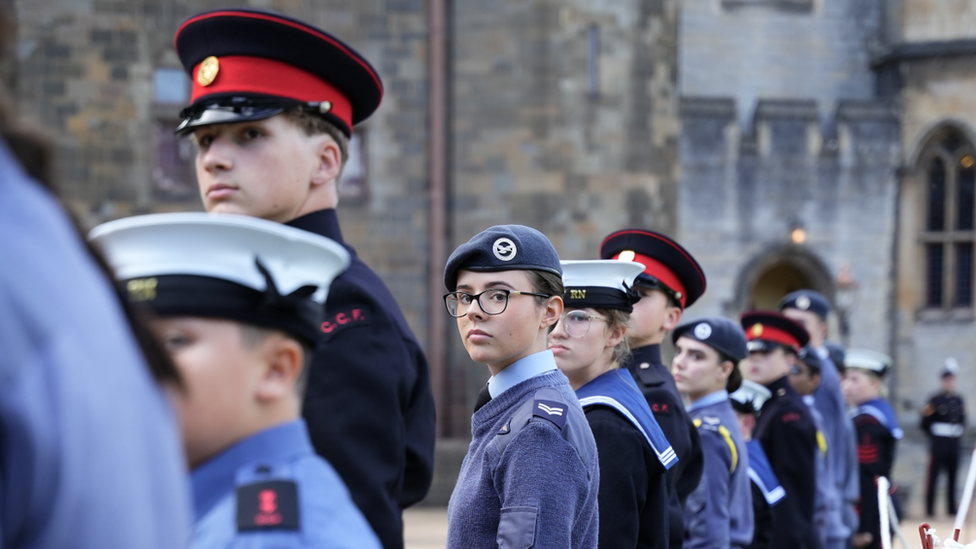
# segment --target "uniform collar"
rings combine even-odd
[[[688,412],[707,407],[724,401],[728,401],[729,395],[725,389],[721,389],[705,396],[690,404],[687,408]]]
[[[647,363],[651,365],[657,365],[662,364],[660,345],[658,344],[652,344],[632,350],[632,363],[639,366],[642,363]]]
[[[325,209],[309,213],[286,223],[286,225],[290,226],[327,237],[341,244],[344,244],[341,231],[338,220],[336,209]]]
[[[489,393],[492,398],[496,398],[507,390],[521,382],[556,369],[553,353],[549,350],[545,350],[524,357],[511,364],[489,379],[488,384]]]
[[[771,397],[767,401],[767,403],[795,392],[795,391],[790,384],[787,376],[783,376],[767,386],[771,393]]]
[[[190,472],[194,500],[195,522],[207,514],[222,498],[234,488],[237,470],[244,466],[258,462],[279,462],[297,456],[314,454],[304,420],[300,419],[279,425],[257,433],[240,441]]]

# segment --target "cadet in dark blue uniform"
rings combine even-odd
[[[684,549],[746,548],[753,540],[753,506],[748,471],[749,455],[742,438],[738,420],[729,401],[729,392],[738,389],[742,378],[737,364],[747,356],[746,339],[739,326],[725,318],[709,317],[690,321],[678,326],[671,335],[677,351],[672,364],[672,371],[678,390],[689,397],[688,411],[701,435],[705,465],[702,479],[698,487],[686,501]]]
[[[930,437],[929,463],[926,490],[926,514],[931,518],[934,514],[935,489],[940,471],[945,470],[947,475],[946,496],[947,512],[953,516],[957,513],[955,492],[956,476],[959,463],[960,441],[965,425],[965,410],[964,401],[955,389],[958,364],[954,357],[948,357],[941,375],[941,391],[931,398],[922,411],[921,427]]]
[[[110,222],[95,228],[90,235],[126,288],[129,300],[146,305],[156,316],[152,325],[186,382],[186,391],[178,398],[185,451],[191,474],[195,514],[191,549],[256,548],[379,548],[378,540],[331,466],[314,453],[300,411],[307,353],[316,343],[325,299],[331,280],[349,265],[349,254],[335,242],[300,230],[249,217],[184,213],[141,216]]]
[[[756,414],[771,394],[765,387],[749,380],[743,380],[739,388],[730,395],[730,402],[737,415],[741,434],[746,443],[749,456],[749,468],[748,472],[752,487],[752,498],[754,522],[754,532],[752,541],[747,547],[751,549],[770,549],[773,531],[772,516],[772,508],[785,498],[785,492],[775,475],[760,442],[752,437],[756,422]]]
[[[843,385],[844,395],[853,408],[850,413],[854,421],[857,435],[858,455],[860,470],[860,527],[853,540],[853,547],[873,549],[881,547],[878,490],[875,479],[879,476],[884,476],[890,480],[891,469],[894,461],[896,442],[904,436],[893,410],[883,396],[883,379],[891,365],[891,358],[881,353],[860,349],[848,349],[845,355],[846,370]]]
[[[773,526],[772,547],[808,548],[815,549],[819,547],[813,528],[814,509],[816,494],[816,455],[819,451],[816,426],[808,407],[790,384],[787,376],[795,361],[800,348],[808,342],[808,335],[804,328],[795,322],[775,312],[753,311],[742,314],[741,322],[749,342],[750,358],[742,365],[743,377],[763,385],[772,393],[760,411],[754,435],[762,445],[777,478],[787,492],[784,500],[773,509]]]
[[[705,291],[706,279],[700,266],[691,255],[675,241],[657,232],[640,229],[626,229],[614,233],[605,238],[601,246],[601,258],[634,261],[645,265],[645,271],[635,280],[635,288],[642,297],[634,306],[628,340],[632,348],[632,356],[626,366],[637,382],[659,424],[680,461],[668,471],[670,548],[682,547],[684,535],[684,502],[698,485],[702,475],[703,461],[700,436],[684,408],[668,368],[662,363],[660,346],[670,330],[678,325],[684,309],[692,305]]]
[[[820,361],[820,382],[812,396],[814,406],[822,418],[822,429],[828,450],[826,456],[827,473],[830,477],[819,484],[828,504],[825,527],[826,541],[825,549],[846,549],[857,523],[854,505],[858,498],[858,477],[855,453],[854,428],[841,392],[839,369],[844,365],[835,363],[825,340],[827,332],[827,319],[830,309],[829,301],[820,293],[805,288],[783,296],[779,304],[782,314],[800,323],[810,335],[810,345]]]
[[[565,310],[555,328],[549,335],[549,346],[559,368],[568,378],[582,405],[597,445],[600,466],[599,519],[599,547],[667,549],[669,541],[666,473],[678,460],[628,370],[618,368],[619,361],[627,356],[626,330],[632,305],[638,298],[633,289],[634,278],[643,271],[643,265],[634,262],[595,260],[595,261],[562,261]]]
[[[457,320],[457,327],[466,351],[474,362],[486,365],[492,375],[472,417],[472,439],[448,506],[448,549],[534,548],[539,549],[596,549],[598,540],[598,497],[600,472],[595,441],[578,400],[567,378],[558,370],[546,336],[562,315],[564,289],[558,255],[547,238],[535,229],[519,225],[501,225],[483,231],[451,253],[444,271],[445,286],[451,291],[444,296],[447,312]]]
[[[348,142],[353,126],[369,117],[379,105],[384,90],[377,73],[363,57],[329,33],[297,20],[262,11],[225,9],[193,16],[180,27],[175,38],[177,52],[192,81],[192,97],[177,132],[192,135],[198,146],[196,172],[203,203],[208,212],[244,214],[288,224],[342,243],[352,256],[352,266],[333,283],[320,331],[322,343],[311,368],[303,409],[315,450],[336,467],[386,549],[402,548],[402,509],[424,498],[432,479],[435,415],[426,358],[389,290],[344,242],[336,214],[338,178],[348,154]]]

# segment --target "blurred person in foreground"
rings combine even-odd
[[[322,306],[333,278],[349,265],[349,255],[340,245],[327,239],[275,223],[247,217],[186,213],[138,216],[106,223],[92,230],[90,238],[104,252],[117,277],[125,282],[128,300],[149,307],[156,316],[152,326],[185,379],[186,389],[178,400],[182,420],[184,448],[192,473],[195,520],[192,549],[279,548],[379,549],[378,540],[332,467],[314,452],[300,409],[308,365],[323,315]]]
[[[135,339],[126,311],[97,259],[90,254],[69,217],[49,188],[50,152],[45,142],[19,125],[9,105],[0,97],[0,221],[0,251],[5,263],[0,275],[0,428],[0,548],[70,548],[93,549],[130,547],[161,549],[185,547],[190,525],[189,495],[174,414],[157,380],[175,394],[180,391],[179,377],[164,358],[144,355],[154,350]],[[0,36],[9,36],[10,26],[0,9]]]

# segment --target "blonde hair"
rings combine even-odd
[[[631,352],[629,343],[626,335],[626,331],[630,325],[630,313],[617,309],[595,309],[597,312],[606,317],[607,330],[610,332],[618,328],[623,328],[625,332],[624,336],[618,344],[614,347],[611,359],[614,368],[618,368],[625,363]]]

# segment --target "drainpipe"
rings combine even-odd
[[[445,433],[446,413],[444,394],[445,390],[445,371],[444,310],[441,297],[444,291],[442,279],[442,273],[445,261],[444,253],[445,229],[445,195],[444,60],[444,0],[429,0],[428,11],[428,62],[429,88],[428,92],[430,185],[429,190],[429,239],[430,247],[428,273],[429,315],[429,340],[428,357],[433,395],[437,412],[436,431],[438,438]]]

